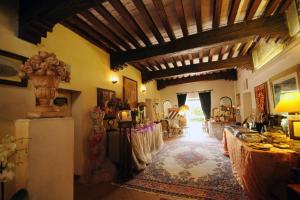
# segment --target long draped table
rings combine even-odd
[[[143,127],[131,130],[132,146],[132,153],[133,165],[136,170],[142,170],[151,162],[153,157],[162,147],[164,143],[163,140],[162,127],[160,123],[156,124],[152,123]],[[109,155],[110,159],[119,164],[120,157],[119,152],[119,131],[109,132]]]
[[[264,200],[275,199],[270,195],[275,192],[285,192],[285,187],[291,178],[291,168],[299,166],[299,161],[300,155],[294,152],[274,151],[270,151],[256,150],[252,148],[247,146],[247,144],[236,137],[227,129],[225,127],[224,132],[224,154],[229,155],[232,165],[232,170],[235,176],[251,200]]]

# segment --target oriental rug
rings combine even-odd
[[[196,139],[192,138],[182,138],[167,142],[164,147],[154,158],[153,162],[142,172],[133,179],[127,182],[123,186],[123,187],[136,189],[144,191],[170,195],[179,197],[197,199],[214,199],[219,200],[223,199],[227,200],[242,199],[247,199],[242,189],[232,174],[230,159],[224,156],[222,150],[223,150],[222,145],[217,139],[208,137],[205,133],[200,133],[201,135]]]

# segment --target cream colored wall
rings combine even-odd
[[[263,83],[268,82],[270,78],[300,63],[300,59],[299,55],[300,49],[300,37],[299,33],[300,27],[295,2],[293,1],[291,5],[288,9],[286,13],[287,24],[289,29],[289,34],[294,38],[287,44],[276,44],[273,42],[266,43],[262,42],[252,53],[254,64],[255,71],[239,70],[238,73],[238,80],[235,84],[235,89],[236,93],[240,93],[241,99],[241,114],[243,120],[246,117],[243,111],[245,107],[250,105],[243,105],[243,93],[251,92],[252,102],[252,111],[256,111],[256,104],[255,100],[254,87]],[[271,89],[270,84],[268,84],[269,104],[271,113],[273,112],[274,106],[273,98]],[[248,88],[245,87],[246,83],[246,79],[248,82]]]
[[[247,92],[251,92],[252,96],[252,110],[255,111],[256,107],[255,97],[254,92],[254,87],[263,83],[268,82],[270,78],[300,63],[300,58],[299,54],[300,50],[300,39],[297,39],[288,47],[282,52],[270,61],[263,66],[258,70],[253,71],[240,70],[238,73],[238,81],[235,82],[236,93],[244,94],[243,93]],[[271,113],[273,112],[274,106],[272,91],[270,84],[268,84],[269,104]],[[248,89],[244,88],[246,79],[248,79]],[[243,105],[241,105],[241,114],[243,118],[247,117],[243,115]],[[241,98],[241,102],[243,102],[242,100]],[[242,94],[241,96],[242,99]]]
[[[219,101],[221,97],[225,96],[229,96],[233,101],[234,103],[234,82],[232,81],[218,80],[216,81],[205,81],[190,83],[179,85],[168,87],[159,91],[159,92],[162,102],[166,100],[172,101],[171,102],[173,107],[174,106],[178,106],[177,96],[176,93],[184,92],[201,91],[208,90],[212,90],[211,95],[212,104],[212,108],[220,106],[219,105]]]
[[[0,49],[8,51],[28,57],[34,55],[40,50],[44,50],[54,52],[58,58],[71,65],[71,82],[66,84],[61,84],[61,88],[81,91],[81,101],[82,105],[77,107],[82,108],[82,118],[79,135],[75,135],[75,140],[80,141],[75,148],[78,148],[77,154],[75,151],[75,174],[82,174],[84,171],[84,166],[87,151],[86,142],[87,137],[90,132],[91,126],[88,113],[91,108],[96,105],[96,87],[116,90],[117,96],[122,97],[122,75],[138,81],[139,93],[139,101],[144,101],[145,98],[159,98],[159,94],[156,90],[156,82],[151,82],[146,84],[147,92],[142,95],[140,91],[141,81],[141,73],[136,69],[130,66],[123,70],[118,72],[112,72],[110,69],[109,54],[93,45],[84,39],[63,26],[59,24],[55,26],[52,33],[48,33],[47,39],[43,38],[41,44],[34,45],[16,37],[18,24],[17,21],[17,11],[16,0],[13,1],[8,1],[4,4],[0,3],[0,34],[1,40],[0,45]],[[0,92],[1,96],[0,101],[0,119],[13,120],[26,117],[26,113],[34,108],[34,97],[32,87],[26,88],[22,88],[0,85]],[[113,85],[110,80],[110,75],[117,75],[119,78],[119,83]]]

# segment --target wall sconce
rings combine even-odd
[[[111,78],[111,82],[114,84],[116,84],[118,81],[118,77],[116,76],[112,76]]]
[[[141,86],[141,90],[143,94],[146,93],[146,87],[147,86],[143,85]]]

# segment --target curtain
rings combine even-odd
[[[199,96],[202,109],[206,120],[210,119],[211,115],[211,93],[209,92],[202,92],[198,94],[200,95]]]
[[[185,105],[187,94],[177,94],[178,104],[178,108],[183,105]]]

